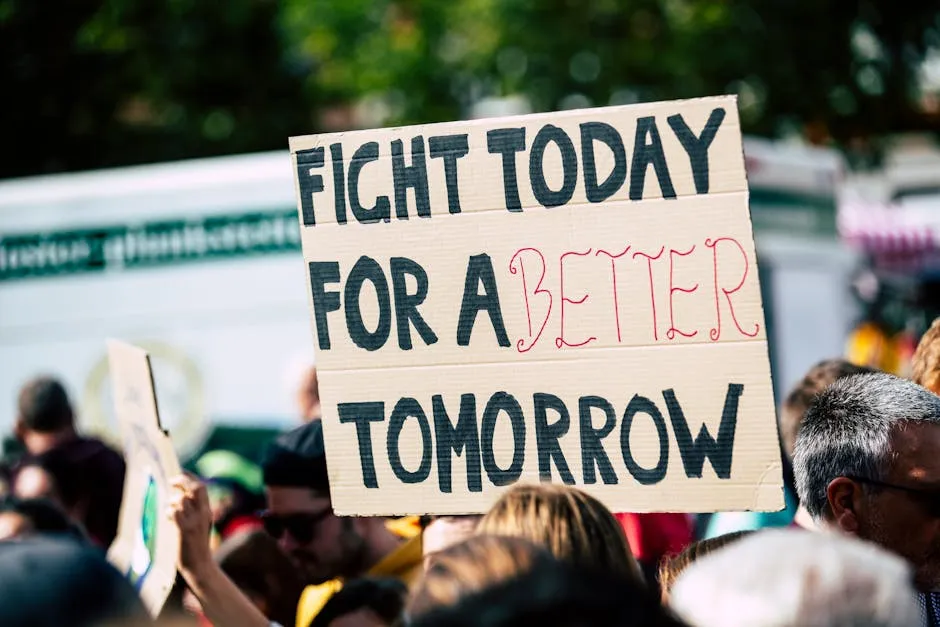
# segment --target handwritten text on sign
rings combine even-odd
[[[774,509],[781,499],[773,406],[736,108],[730,97],[292,139],[296,172],[334,504],[340,513],[375,514],[483,511],[503,487],[521,480],[552,480],[585,487],[615,509],[654,510]]]

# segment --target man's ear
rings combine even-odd
[[[859,528],[859,508],[863,507],[862,500],[863,495],[861,486],[851,479],[844,477],[838,477],[827,485],[827,499],[833,522],[842,531],[856,536]]]

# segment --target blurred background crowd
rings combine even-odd
[[[282,625],[392,624],[405,615],[442,613],[426,624],[461,625],[500,598],[543,608],[540,623],[564,619],[564,602],[598,611],[594,624],[675,624],[650,588],[669,589],[682,566],[732,540],[739,554],[721,552],[692,586],[718,608],[739,603],[728,590],[746,589],[752,572],[742,567],[751,531],[768,527],[813,527],[790,466],[803,417],[816,395],[838,378],[875,371],[916,378],[914,350],[940,311],[940,11],[938,2],[681,0],[229,0],[81,0],[52,7],[40,2],[0,0],[0,130],[0,437],[4,437],[0,537],[51,533],[76,537],[81,545],[106,547],[115,534],[123,468],[109,388],[105,338],[118,337],[139,344],[152,354],[161,413],[187,470],[203,482],[179,486],[178,524],[198,540],[208,512],[211,560],[194,547],[181,557],[185,570],[167,610],[223,625],[261,615]],[[511,492],[503,515],[495,510],[483,518],[344,522],[310,517],[329,510],[315,471],[325,461],[316,427],[320,411],[287,138],[291,135],[724,94],[737,94],[786,476],[787,508],[778,514],[613,514],[569,491]],[[761,555],[792,553],[791,575],[804,557],[832,550],[832,570],[814,579],[823,590],[876,561],[885,579],[858,583],[863,590],[886,590],[877,609],[902,622],[832,623],[905,625],[908,567],[854,545],[791,537],[766,535]],[[310,528],[325,521],[339,550],[311,549],[307,565],[328,573],[312,576],[283,555],[317,540]],[[417,589],[410,570],[436,548],[473,535],[431,569]],[[732,625],[728,616],[685,605],[677,585],[677,606],[696,625]],[[63,577],[98,554],[43,546],[61,558]],[[538,510],[540,535],[514,533],[511,518]],[[22,570],[37,559],[25,542],[0,562]],[[566,526],[573,510],[585,536],[608,547],[602,560]],[[569,571],[574,553],[606,571],[599,580]],[[3,578],[0,565],[0,610],[25,594]],[[272,515],[271,486],[302,516]],[[630,623],[614,618],[626,606],[649,618]],[[308,584],[371,576],[342,588]],[[372,623],[337,622],[362,609]],[[472,588],[466,611],[446,614]],[[727,579],[725,591],[706,588],[708,580]],[[816,602],[793,593],[789,608]],[[509,613],[484,624],[518,624]],[[403,552],[375,573],[379,558]],[[763,572],[777,567],[753,561],[748,568]]]

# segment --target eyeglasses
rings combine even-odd
[[[270,512],[262,512],[260,517],[265,531],[275,539],[280,539],[285,533],[289,533],[294,540],[301,544],[306,544],[312,541],[316,534],[316,527],[332,513],[332,509],[328,508],[318,513],[298,513],[286,515],[277,515]]]
[[[921,504],[930,515],[934,517],[940,518],[940,490],[905,486],[881,481],[865,477],[855,476],[845,476],[853,481],[885,489],[890,489],[905,492]]]

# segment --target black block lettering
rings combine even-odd
[[[725,108],[714,108],[711,113],[700,136],[696,137],[687,124],[681,114],[670,116],[667,120],[689,157],[693,173],[693,178],[697,194],[706,194],[709,190],[709,171],[708,150],[726,114]]]
[[[335,212],[337,223],[342,224],[347,223],[347,211],[345,187],[345,167],[342,147],[342,143],[334,143],[330,147],[333,179],[334,183],[334,196]]]
[[[378,488],[374,459],[371,435],[371,423],[385,421],[384,402],[362,402],[360,403],[339,403],[337,407],[339,418],[341,424],[353,423],[356,427],[360,460],[364,486],[368,488]]]
[[[457,424],[453,425],[448,415],[441,395],[433,395],[432,402],[437,456],[439,488],[442,493],[452,493],[452,452],[458,456],[464,454],[467,470],[467,484],[469,492],[482,492],[480,440],[477,425],[475,396],[471,393],[461,395],[460,408]]]
[[[317,332],[318,346],[320,350],[329,350],[331,346],[327,313],[340,309],[340,299],[339,292],[326,292],[325,283],[340,283],[340,272],[338,262],[309,262],[308,267],[310,279],[315,321]]]
[[[411,259],[402,257],[392,257],[390,261],[399,347],[403,350],[412,350],[412,343],[410,327],[412,324],[425,345],[432,345],[438,341],[437,336],[424,319],[418,310],[418,306],[422,304],[427,296],[429,284],[427,274],[423,267]],[[414,277],[416,284],[416,294],[408,294],[406,275]]]
[[[624,462],[629,472],[640,484],[647,485],[656,484],[664,478],[667,470],[669,449],[668,434],[664,418],[656,405],[649,399],[636,394],[627,405],[621,425],[621,446]],[[634,417],[639,413],[647,414],[652,419],[657,431],[660,443],[660,454],[658,463],[653,469],[642,468],[635,460],[630,449],[630,434]]]
[[[525,151],[525,128],[507,128],[487,131],[488,152],[492,154],[501,154],[502,162],[505,202],[507,210],[514,212],[522,211],[521,202],[519,194],[515,153]]]
[[[375,351],[385,345],[391,330],[391,306],[388,283],[380,265],[371,257],[361,256],[353,267],[347,279],[344,291],[344,306],[348,333],[356,345],[370,351]],[[360,299],[363,285],[366,280],[371,281],[376,291],[379,313],[377,328],[371,332],[365,327],[360,306]]]
[[[551,124],[547,124],[541,128],[534,140],[529,157],[529,174],[534,196],[539,203],[546,207],[554,207],[564,205],[571,200],[576,186],[578,169],[576,152],[572,141],[562,129]],[[563,182],[560,188],[556,191],[550,189],[545,179],[544,166],[545,150],[549,142],[554,142],[559,148],[562,160]]]
[[[483,466],[491,483],[497,487],[509,485],[517,481],[522,473],[525,455],[525,442],[526,426],[522,409],[516,398],[507,392],[501,391],[492,395],[485,408],[482,420],[481,431],[481,450]],[[494,437],[496,424],[501,412],[506,412],[510,419],[513,435],[513,458],[509,467],[505,470],[500,468],[496,462],[494,450]]]
[[[575,480],[571,473],[558,440],[567,433],[570,427],[570,414],[564,402],[558,397],[554,395],[535,392],[534,397],[535,428],[538,453],[539,474],[542,481],[552,481],[551,465],[554,463],[563,482],[568,485],[575,485]],[[548,425],[547,412],[549,408],[559,415],[554,424]]]
[[[587,122],[580,125],[581,137],[581,147],[586,196],[589,202],[594,203],[602,202],[618,191],[624,183],[627,171],[625,148],[619,132],[612,126],[606,123],[598,122]],[[614,167],[603,183],[598,184],[594,143],[596,139],[609,147],[614,157]]]
[[[429,476],[432,464],[432,437],[428,420],[418,401],[412,398],[401,398],[396,404],[390,417],[387,435],[387,453],[392,470],[396,477],[404,484],[412,484],[424,482]],[[416,418],[421,432],[422,444],[422,452],[421,461],[417,470],[411,472],[405,468],[401,460],[400,451],[400,437],[405,421],[409,418]]]
[[[379,160],[379,144],[375,142],[367,142],[358,148],[354,154],[349,167],[348,184],[349,202],[354,216],[359,223],[373,223],[390,220],[390,199],[386,196],[378,196],[372,208],[365,208],[361,203],[359,195],[359,181],[364,165]]]
[[[461,209],[460,205],[457,166],[457,161],[469,153],[468,134],[461,135],[437,136],[429,138],[429,150],[431,158],[442,158],[444,162],[445,178],[448,200],[449,213],[453,214],[460,213]]]
[[[300,192],[300,197],[302,220],[305,226],[315,225],[315,216],[313,198],[313,194],[324,190],[323,177],[318,174],[311,174],[311,169],[324,167],[324,148],[319,147],[307,150],[297,151],[296,156],[297,179]]]
[[[690,478],[701,478],[705,457],[710,460],[717,476],[722,479],[730,479],[731,473],[733,448],[739,402],[744,386],[740,384],[729,384],[719,426],[717,439],[712,437],[703,423],[693,443],[687,420],[672,389],[664,390],[663,394],[678,445],[686,476]]]
[[[405,166],[403,150],[403,143],[400,139],[391,142],[392,161],[396,216],[400,219],[408,219],[407,190],[413,187],[415,194],[417,215],[421,217],[430,217],[430,206],[428,180],[423,136],[419,135],[411,139],[411,166]]]
[[[505,327],[501,310],[498,290],[490,256],[486,254],[482,254],[469,257],[457,330],[457,345],[468,347],[477,316],[480,311],[486,311],[488,315],[498,343],[502,347],[510,347],[510,342]],[[482,282],[483,294],[478,293],[478,285]]]
[[[638,118],[635,136],[633,159],[631,168],[629,196],[630,200],[642,200],[644,192],[646,174],[649,165],[652,164],[657,177],[663,198],[675,198],[676,194],[670,177],[663,147],[654,116]]]
[[[596,484],[595,469],[599,470],[604,485],[615,485],[619,482],[610,460],[602,444],[602,440],[610,434],[616,425],[616,414],[613,406],[608,400],[598,396],[584,396],[579,399],[580,433],[582,456],[583,482],[587,485]],[[592,408],[603,410],[605,417],[604,425],[599,429],[594,429]]]

